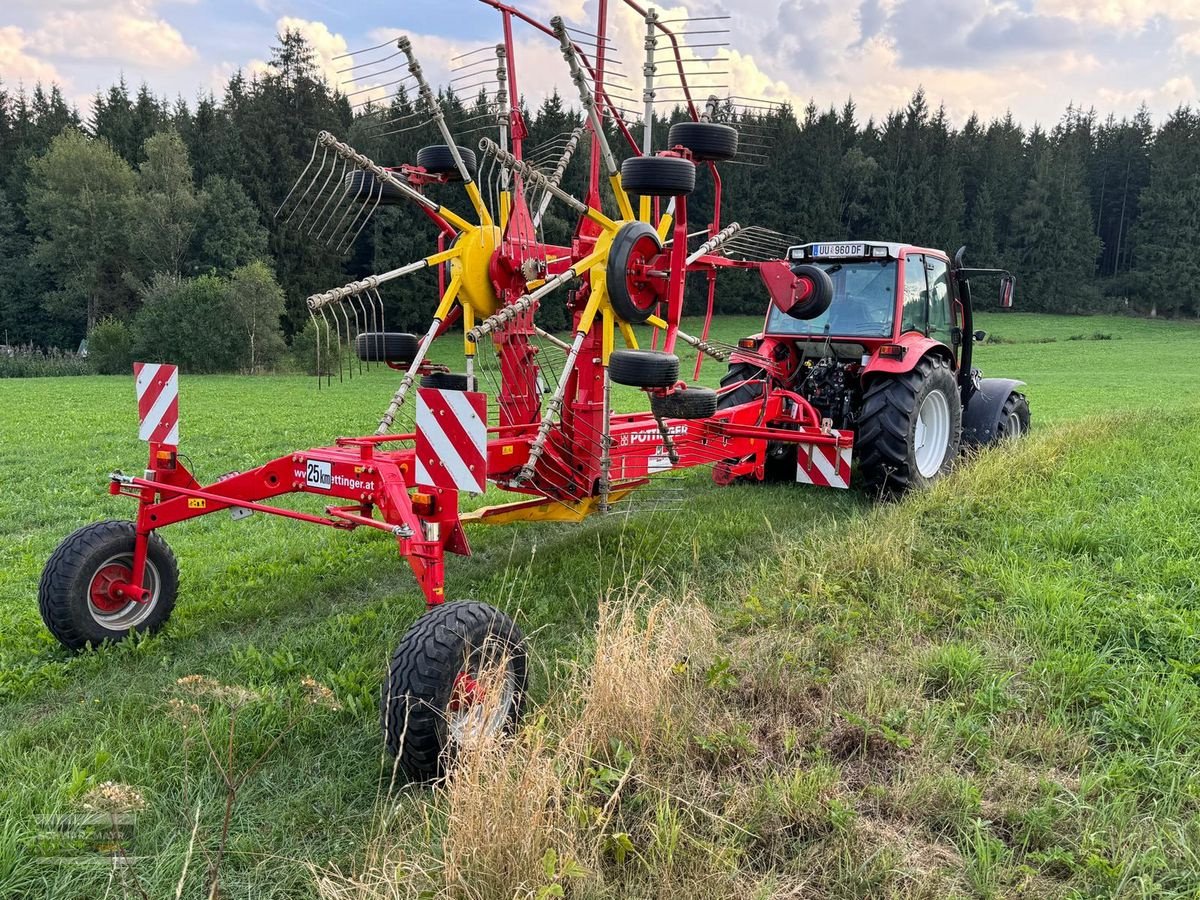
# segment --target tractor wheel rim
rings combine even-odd
[[[456,677],[446,717],[450,741],[458,748],[469,748],[502,732],[507,725],[516,697],[516,677],[511,667],[506,665],[503,677],[500,683],[500,697],[494,701],[486,696],[480,684],[480,678],[492,681],[478,671],[461,671]]]
[[[104,561],[94,572],[88,588],[88,611],[96,623],[109,630],[124,631],[142,624],[152,613],[158,601],[160,592],[158,573],[152,562],[147,558],[145,569],[146,586],[150,593],[150,598],[144,602],[116,596],[113,590],[118,581],[128,583],[132,577],[132,554],[117,554]]]
[[[949,404],[944,394],[937,389],[929,392],[922,401],[918,410],[914,431],[914,452],[917,470],[923,478],[931,478],[941,469],[948,449],[950,437],[950,421]]]
[[[1007,436],[1018,436],[1021,432],[1020,416],[1014,411],[1009,413],[1007,418],[1006,433]]]

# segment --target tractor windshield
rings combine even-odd
[[[818,336],[834,336],[886,338],[891,337],[896,303],[896,262],[893,258],[844,262],[816,263],[831,277],[834,287],[833,299],[828,310],[818,317],[808,320],[800,320],[793,318],[772,305],[768,316],[767,332],[773,334],[796,334]]]

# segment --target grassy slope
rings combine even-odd
[[[530,526],[472,533],[476,556],[450,566],[451,591],[496,600],[524,616],[549,675],[575,652],[607,587],[644,573],[663,595],[691,590],[719,605],[760,597],[743,618],[787,616],[807,642],[828,634],[844,658],[880,649],[875,631],[836,626],[849,613],[932,647],[951,641],[947,660],[897,654],[932,685],[917,718],[890,717],[939,752],[983,804],[997,763],[1068,771],[1073,803],[1047,802],[1050,816],[1063,805],[1083,810],[1045,838],[1090,879],[1127,876],[1121,860],[1143,844],[1124,836],[1144,831],[1147,807],[1173,826],[1193,815],[1187,771],[1196,729],[1161,731],[1193,714],[1186,698],[1197,658],[1186,637],[1196,596],[1185,543],[1166,519],[1196,500],[1187,453],[1196,440],[1196,421],[1183,413],[1161,428],[1156,412],[1191,408],[1200,377],[1189,364],[1197,329],[1160,323],[1009,315],[980,323],[1006,342],[982,347],[977,361],[991,372],[1025,377],[1038,422],[1075,420],[1084,413],[1147,408],[1131,433],[1092,423],[1043,438],[1030,452],[1049,454],[1040,477],[1014,478],[1003,461],[977,466],[956,481],[968,504],[943,491],[866,517],[859,496],[788,488],[712,488],[700,472],[686,478],[690,517],[638,513],[577,527]],[[111,467],[139,468],[128,379],[0,382],[5,439],[0,444],[0,482],[6,486],[0,523],[0,754],[7,762],[0,774],[0,888],[27,894],[48,879],[84,883],[45,866],[6,863],[33,816],[72,807],[90,783],[112,778],[141,787],[149,800],[139,837],[161,852],[160,885],[172,885],[187,838],[187,808],[204,799],[206,829],[220,817],[212,775],[183,774],[179,727],[164,714],[165,691],[178,676],[202,671],[233,682],[282,687],[309,673],[333,685],[346,710],[315,719],[287,739],[247,790],[235,823],[231,877],[282,896],[306,892],[307,872],[287,859],[343,857],[357,847],[377,789],[379,766],[374,697],[384,656],[419,608],[415,589],[385,541],[317,531],[259,517],[237,524],[217,515],[167,532],[181,563],[184,591],[169,636],[68,660],[43,632],[34,605],[37,574],[55,542],[75,525],[123,513],[123,506],[96,490]],[[375,372],[363,381],[316,394],[304,379],[185,379],[183,445],[207,478],[369,424],[393,379]],[[1065,756],[1048,760],[1003,740],[1013,708],[1059,729]],[[820,558],[846,556],[855,563],[829,576],[840,589],[810,606],[834,625],[811,629],[795,606]],[[901,553],[887,577],[873,572],[886,553],[865,552],[901,526],[912,529],[916,566]],[[973,729],[992,742],[971,757],[950,737]],[[808,550],[792,536],[823,534],[833,550]],[[727,340],[757,327],[747,319],[720,323]],[[268,719],[246,727],[251,743],[279,725]],[[861,602],[878,579],[888,603]],[[1039,864],[1024,851],[998,868]],[[929,831],[931,840],[961,841],[958,830]],[[1151,687],[1182,711],[1164,716]],[[863,713],[879,719],[890,711],[865,705]],[[998,688],[992,683],[1006,670],[1018,675]],[[1149,503],[1139,497],[1152,489],[1168,493]],[[1066,340],[1100,332],[1115,340]],[[1177,852],[1166,867],[1179,872],[1185,862]],[[246,415],[230,415],[233,392]],[[1164,479],[1160,457],[1179,471]],[[780,554],[762,553],[769,534]],[[1077,779],[1104,774],[1098,788]],[[978,838],[986,857],[991,831]],[[1096,451],[1068,449],[1093,440]],[[1029,594],[1028,610],[1011,598]]]

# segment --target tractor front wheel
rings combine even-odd
[[[884,494],[898,495],[910,489],[927,487],[950,470],[958,454],[962,431],[962,411],[957,384],[948,362],[940,355],[925,356],[910,372],[877,379],[866,390],[857,423],[856,438],[860,476],[869,488]]]
[[[527,683],[527,650],[523,633],[508,616],[487,604],[474,601],[459,601],[436,606],[418,619],[404,637],[392,656],[382,696],[382,719],[386,746],[408,778],[417,781],[441,778],[459,751],[515,727],[522,709]]]
[[[47,628],[67,649],[78,650],[127,637],[130,632],[156,632],[167,622],[175,603],[178,583],[178,568],[173,555],[165,542],[154,532],[149,537],[143,587],[150,592],[147,600],[133,599],[127,590],[131,580],[136,531],[134,523],[126,521],[104,521],[81,527],[61,542],[45,565],[39,585],[39,609]]]

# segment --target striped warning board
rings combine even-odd
[[[179,438],[178,383],[178,369],[173,365],[134,362],[134,369],[139,421],[139,438],[146,441],[177,446]]]
[[[416,484],[480,494],[486,490],[487,400],[485,393],[419,388],[416,417]]]
[[[798,464],[796,478],[797,482],[844,489],[849,487],[851,472],[851,462],[852,448],[821,445],[800,445],[797,451]]]

